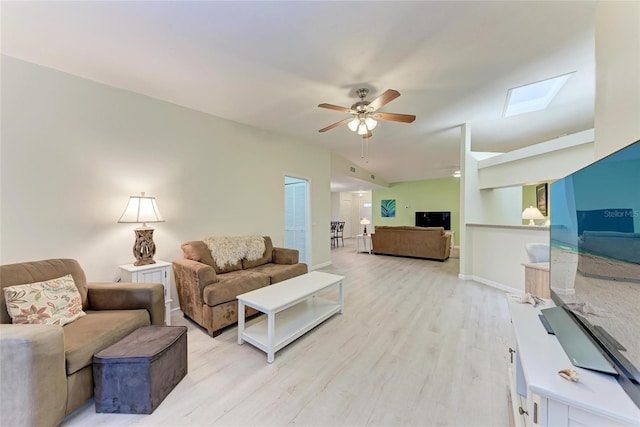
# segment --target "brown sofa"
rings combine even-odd
[[[443,261],[450,257],[451,235],[445,234],[444,228],[440,227],[387,226],[375,226],[375,233],[371,235],[372,241],[373,253],[378,254],[403,256],[432,259]]]
[[[217,265],[207,244],[203,241],[192,241],[181,244],[185,259],[173,261],[173,268],[180,307],[185,315],[206,329],[211,336],[218,336],[224,327],[237,323],[237,295],[247,292],[307,273],[307,265],[298,261],[298,250],[273,247],[270,237],[264,236],[265,249],[261,259],[250,261],[244,258],[232,265],[225,265],[223,269]],[[255,310],[247,307],[246,316],[256,314]]]
[[[9,286],[45,281],[71,274],[81,297],[83,310],[87,314],[64,326],[33,324],[13,324],[6,307],[4,291],[0,292],[0,364],[2,380],[0,384],[0,425],[23,426],[58,426],[66,416],[85,403],[93,394],[92,358],[94,354],[114,343],[142,325],[164,325],[164,289],[162,284],[108,283],[87,283],[86,276],[77,261],[70,259],[52,259],[48,260],[0,266],[0,285],[2,289]]]

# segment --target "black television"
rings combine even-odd
[[[448,211],[444,212],[415,212],[415,226],[422,227],[442,227],[446,230],[451,230],[451,213]]]
[[[558,308],[549,309],[548,315],[557,321],[571,323],[572,333],[556,335],[571,361],[577,366],[615,375],[618,381],[637,406],[640,406],[640,146],[638,141],[564,178],[552,183],[550,189],[551,224],[550,229],[550,280],[552,297]],[[610,369],[590,365],[591,361],[599,358],[610,365]],[[564,325],[558,324],[558,329],[565,330]]]

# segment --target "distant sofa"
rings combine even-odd
[[[2,373],[0,411],[0,426],[57,426],[71,413],[93,396],[94,390],[92,363],[94,354],[113,344],[139,327],[149,325],[164,325],[164,286],[159,283],[97,283],[87,282],[84,272],[77,261],[70,259],[52,259],[42,261],[28,262],[0,266],[0,360]],[[9,287],[31,284],[38,286],[39,282],[52,281],[71,274],[80,297],[82,310],[87,314],[63,326],[56,324],[13,324],[6,306],[4,290]],[[69,299],[49,291],[42,291],[36,299],[41,305],[56,306]],[[20,303],[34,292],[22,291],[10,291],[9,304]],[[43,319],[30,319],[35,323],[39,323],[50,314],[43,314]]]
[[[373,254],[392,255],[431,259],[443,261],[449,258],[450,254],[451,239],[451,235],[446,234],[444,228],[440,227],[387,226],[375,226],[375,233],[371,234],[373,250]]]
[[[215,251],[217,247],[228,246],[229,242],[223,240],[218,244],[201,240],[182,243],[184,259],[173,261],[173,268],[180,307],[184,315],[206,329],[211,336],[218,336],[224,327],[237,323],[238,315],[236,297],[241,294],[307,273],[307,265],[299,262],[298,250],[274,247],[269,236],[263,236],[264,250],[259,258],[250,260],[244,253],[234,262],[220,266],[214,259],[211,248]],[[248,306],[244,313],[249,316],[257,312]]]

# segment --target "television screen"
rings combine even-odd
[[[451,228],[450,222],[451,212],[416,212],[415,217],[415,225],[419,227],[442,227],[446,230],[450,230]]]
[[[570,310],[578,320],[594,331],[603,346],[608,347],[612,356],[621,358],[631,378],[639,372],[640,364],[640,177],[640,140],[556,182],[551,184],[551,230],[550,234],[551,252],[550,279],[554,298]]]

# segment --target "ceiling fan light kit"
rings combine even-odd
[[[372,101],[366,101],[365,99],[369,92],[368,88],[360,88],[356,92],[360,100],[355,103],[349,108],[324,103],[317,106],[319,107],[349,113],[353,116],[350,118],[344,119],[319,130],[319,132],[325,132],[346,123],[349,129],[359,135],[368,137],[372,136],[371,131],[377,127],[377,120],[411,123],[415,120],[415,115],[411,115],[392,113],[381,113],[376,111],[401,95],[398,91],[391,89],[388,90]]]

